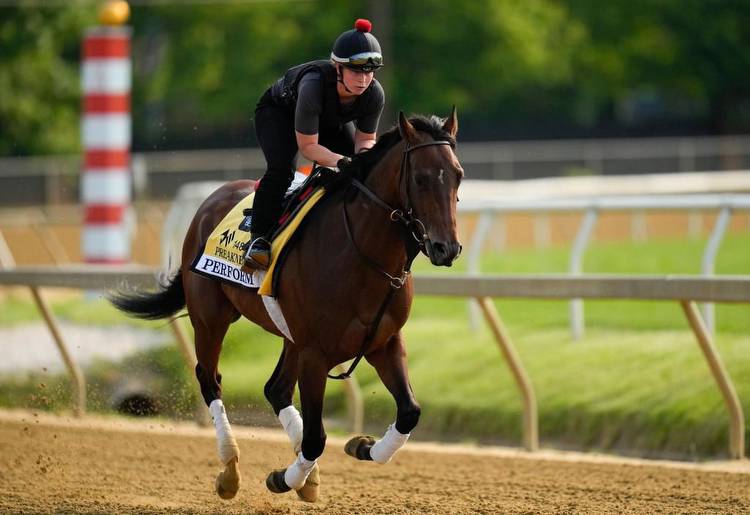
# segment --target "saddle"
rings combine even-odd
[[[271,259],[266,276],[259,290],[259,294],[277,297],[277,287],[284,261],[304,230],[305,225],[312,218],[308,215],[328,191],[333,189],[334,184],[339,181],[341,174],[329,168],[323,167],[316,167],[299,187],[293,190],[285,197],[283,210],[276,225],[271,231]]]
[[[299,186],[294,187],[284,196],[282,213],[276,223],[271,228],[269,232],[271,235],[270,240],[272,243],[294,218],[298,214],[300,209],[310,197],[317,189],[326,187],[334,181],[338,175],[336,171],[325,167],[316,167]],[[247,208],[242,211],[245,216],[252,216],[252,208]]]
[[[244,253],[250,242],[250,230],[254,192],[238,202],[214,229],[201,252],[197,255],[191,267],[193,271],[204,276],[258,290],[258,294],[275,297],[282,264],[308,219],[308,215],[340,175],[333,170],[321,167],[315,169],[300,185],[289,192],[285,198],[282,214],[271,232],[272,236],[271,262],[267,271],[254,271],[244,269]]]

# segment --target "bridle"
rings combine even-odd
[[[399,223],[404,229],[405,241],[404,241],[407,251],[407,261],[400,276],[398,277],[393,276],[384,270],[361,251],[354,240],[345,203],[343,209],[345,225],[350,243],[354,246],[361,258],[372,267],[391,281],[391,286],[396,289],[400,288],[404,283],[408,274],[411,263],[421,250],[428,255],[432,245],[424,223],[415,215],[408,186],[408,179],[410,168],[407,167],[408,157],[411,152],[419,148],[443,145],[455,146],[452,142],[445,140],[435,140],[404,147],[402,154],[399,176],[399,186],[400,198],[405,198],[405,205],[403,209],[394,208],[381,199],[361,182],[355,178],[351,179],[352,184],[370,200],[376,205],[389,213],[389,219],[393,222]]]
[[[360,181],[355,178],[351,178],[351,183],[372,202],[389,213],[389,218],[392,222],[399,223],[404,230],[404,241],[407,257],[400,274],[392,275],[382,268],[378,263],[361,251],[354,238],[345,202],[342,209],[347,237],[361,259],[370,267],[388,279],[390,287],[364,337],[358,353],[354,360],[346,372],[335,376],[328,374],[330,379],[348,379],[359,362],[365,355],[393,296],[406,282],[411,272],[411,265],[421,250],[429,255],[431,244],[424,223],[415,216],[409,189],[408,175],[410,170],[407,166],[408,157],[411,152],[419,148],[442,145],[448,145],[454,148],[454,144],[446,140],[435,140],[404,147],[402,154],[399,175],[399,196],[406,199],[403,209],[395,208],[385,202]]]

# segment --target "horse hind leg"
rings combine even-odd
[[[283,349],[277,365],[271,377],[265,385],[264,393],[289,438],[294,454],[297,455],[301,450],[303,435],[303,422],[300,414],[292,403],[294,390],[297,381],[298,365],[298,352],[293,342],[285,339]],[[303,487],[295,491],[300,499],[307,502],[314,502],[318,499],[320,482],[319,467],[316,462],[307,478]],[[280,493],[285,490],[283,485],[274,489],[275,493]]]
[[[218,372],[218,361],[223,338],[228,328],[228,322],[223,327],[208,327],[201,323],[193,320],[197,359],[196,374],[204,400],[208,406],[214,423],[217,439],[218,456],[225,469],[218,474],[215,483],[216,492],[223,499],[230,499],[236,496],[239,489],[241,480],[239,469],[239,448],[232,432],[221,397],[221,376]]]

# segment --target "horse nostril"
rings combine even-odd
[[[461,251],[461,245],[455,241],[448,242],[444,241],[431,241],[428,254],[433,264],[445,266],[451,266],[452,262],[457,258]]]

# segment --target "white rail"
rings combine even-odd
[[[633,212],[682,210],[697,211],[718,211],[719,215],[703,254],[701,271],[707,278],[714,274],[716,257],[732,215],[738,211],[750,211],[750,194],[714,194],[708,195],[607,196],[596,198],[555,198],[519,200],[515,198],[468,199],[459,203],[459,212],[477,214],[479,218],[477,229],[467,250],[468,262],[467,269],[472,274],[480,274],[482,250],[489,236],[496,216],[513,212],[538,213],[563,212],[583,212],[584,216],[571,250],[569,265],[570,274],[574,276],[582,273],[584,256],[600,214],[606,212],[629,211]],[[585,323],[583,304],[580,299],[572,299],[570,310],[570,321],[571,333],[576,340],[583,336]],[[712,306],[708,303],[704,308],[708,330],[713,333],[715,327],[715,314]],[[471,326],[476,327],[475,317]]]
[[[571,250],[569,269],[572,275],[582,273],[584,255],[601,212],[632,211],[642,223],[644,211],[686,210],[692,213],[703,211],[721,211],[727,218],[737,211],[750,211],[750,194],[733,193],[691,194],[686,193],[714,191],[750,190],[750,171],[707,172],[623,176],[554,178],[519,181],[464,181],[460,191],[459,213],[479,216],[476,228],[466,249],[469,274],[481,274],[481,255],[487,241],[493,234],[505,235],[504,224],[497,219],[508,213],[535,213],[540,215],[533,228],[542,234],[535,237],[539,242],[549,238],[547,214],[555,212],[585,212],[574,246]],[[224,182],[207,181],[185,184],[178,192],[162,229],[162,267],[176,267],[183,238],[191,219],[198,207],[208,195]],[[713,275],[716,256],[728,224],[719,219],[705,251],[701,269],[705,276]],[[570,308],[570,327],[574,338],[582,337],[585,329],[583,301],[574,298]],[[469,305],[469,321],[472,328],[478,328],[480,312],[473,300]],[[711,307],[707,304],[704,308],[710,332],[714,330],[715,318]],[[643,237],[643,223],[634,225],[634,231]],[[561,199],[562,194],[570,196]]]
[[[497,197],[493,199],[462,199],[458,205],[459,211],[468,213],[488,211],[503,212],[565,212],[584,211],[590,209],[617,211],[650,210],[713,210],[725,208],[746,210],[750,208],[750,194],[724,194],[694,195],[613,195],[593,197],[526,199],[519,200],[509,197]]]
[[[469,297],[477,300],[508,364],[521,394],[523,403],[524,447],[530,451],[538,449],[538,416],[533,385],[491,300],[497,297],[512,298],[559,299],[581,298],[598,299],[637,299],[675,301],[680,303],[721,393],[730,416],[729,456],[740,460],[744,455],[744,413],[731,379],[695,305],[696,301],[750,303],[750,276],[735,277],[647,276],[584,275],[573,277],[565,275],[525,276],[495,276],[417,275],[414,282],[416,293],[426,295]],[[152,269],[119,267],[106,269],[75,267],[58,268],[50,267],[25,267],[13,270],[0,270],[0,286],[28,286],[37,291],[43,287],[59,287],[93,289],[108,289],[125,284],[151,288],[156,285],[156,271]],[[353,395],[348,398],[352,415],[362,417],[362,395]],[[49,327],[58,340],[65,359],[65,346],[53,317],[45,315]],[[71,360],[70,373],[77,385],[82,378]],[[85,407],[79,393],[77,411],[82,412]],[[191,352],[183,348],[189,363],[193,363]],[[42,312],[49,312],[40,305]]]

